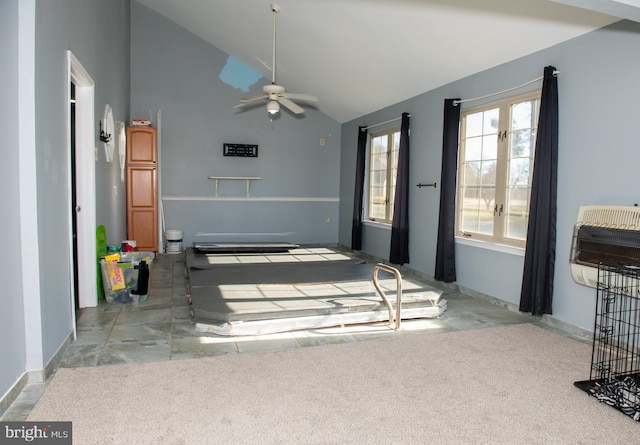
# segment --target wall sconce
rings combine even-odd
[[[112,135],[113,134],[107,133],[103,130],[102,123],[102,119],[100,122],[100,140],[105,143],[109,143],[111,141]]]
[[[105,150],[105,154],[107,162],[112,162],[115,145],[113,136],[115,132],[113,115],[112,110],[109,104],[106,104],[103,119],[100,123],[100,139],[104,144]],[[103,126],[103,120],[104,122],[104,129]]]

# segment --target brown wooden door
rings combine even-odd
[[[144,251],[157,251],[157,242],[158,238],[157,225],[157,170],[155,166],[140,166],[130,165],[127,169],[127,179],[128,183],[127,190],[128,212],[127,216],[128,238],[136,241],[137,250]]]
[[[139,126],[127,127],[127,232],[128,239],[136,241],[136,248],[140,251],[158,251],[158,201],[157,178],[157,131],[155,127]]]
[[[137,127],[127,127],[127,144],[128,148],[127,153],[127,164],[139,163],[152,164],[157,164],[157,132],[156,128],[143,126]]]

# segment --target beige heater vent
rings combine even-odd
[[[640,264],[640,207],[634,206],[581,206],[574,230],[570,259],[572,276],[576,283],[595,288],[598,283],[598,265],[603,264],[611,266],[634,264]]]

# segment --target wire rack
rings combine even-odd
[[[640,263],[615,266],[600,264],[598,268],[598,277],[597,296],[590,378],[586,381],[574,382],[577,387],[584,390],[601,401],[620,410],[640,422]]]

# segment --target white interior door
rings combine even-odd
[[[96,229],[95,158],[94,92],[95,86],[92,78],[72,52],[68,51],[69,78],[66,85],[75,84],[75,123],[76,133],[75,137],[76,187],[76,201],[77,205],[75,209],[69,209],[69,214],[76,211],[77,223],[77,246],[78,296],[80,308],[97,306],[98,299],[97,294]],[[70,221],[70,256],[74,262],[72,240],[73,232]],[[72,301],[72,308],[75,330],[75,301]],[[69,147],[71,144],[71,134],[68,135]],[[73,263],[70,268],[73,272]],[[68,129],[72,127],[69,122]]]

